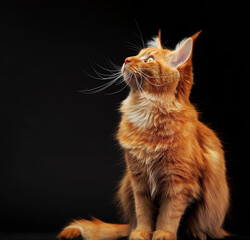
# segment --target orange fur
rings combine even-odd
[[[74,237],[80,234],[87,239],[115,239],[119,236],[126,236],[130,232],[130,240],[175,240],[181,219],[188,206],[192,207],[187,216],[187,229],[193,236],[202,240],[209,236],[213,238],[222,238],[227,234],[222,228],[223,222],[229,206],[229,192],[226,177],[224,154],[220,141],[214,132],[205,125],[199,121],[197,111],[189,100],[190,91],[193,83],[192,62],[192,56],[193,44],[199,32],[178,45],[175,50],[163,49],[161,45],[144,49],[136,56],[127,58],[123,67],[124,78],[131,88],[130,94],[123,102],[121,108],[122,117],[117,135],[120,145],[124,150],[127,167],[117,195],[126,220],[131,225],[118,225],[105,223],[98,220],[90,221],[82,220],[73,222],[59,234],[59,238],[66,237]],[[83,231],[77,230],[80,225]]]
[[[93,218],[92,222],[84,219],[74,221],[67,226],[61,231],[57,237],[57,238],[61,239],[64,238],[68,238],[70,239],[75,238],[81,236],[85,239],[93,240],[106,239],[118,239],[116,238],[127,236],[129,232],[129,225],[125,224],[114,224],[106,223],[97,219]]]

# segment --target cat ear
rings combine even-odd
[[[173,68],[176,68],[181,65],[185,63],[191,56],[193,45],[193,39],[191,38],[190,38],[182,40],[180,43],[179,42],[176,46],[175,50],[173,51],[173,55],[172,55],[170,63]]]
[[[162,48],[161,41],[161,31],[159,28],[158,36],[153,37],[150,41],[147,42],[147,47],[150,48],[160,48],[160,49]]]
[[[184,39],[179,43],[177,44],[175,49],[173,52],[172,59],[171,57],[170,63],[173,68],[177,68],[177,67],[182,65],[191,59],[192,55],[193,47],[194,40],[197,38],[200,33],[200,32],[197,33],[192,36],[192,37]]]

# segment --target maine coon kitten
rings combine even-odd
[[[177,233],[180,221],[187,208],[191,205],[191,209],[187,215],[187,224],[186,229],[196,238],[203,240],[208,236],[215,238],[221,238],[228,234],[222,229],[223,222],[229,206],[229,192],[226,177],[225,162],[221,142],[213,131],[199,121],[197,112],[189,100],[190,91],[193,83],[192,58],[193,44],[199,33],[181,41],[172,51],[161,46],[160,35],[148,43],[148,48],[142,49],[138,55],[126,58],[122,68],[123,77],[131,90],[128,97],[123,101],[120,109],[122,116],[117,135],[120,145],[124,149],[126,164],[126,172],[120,184],[120,188],[117,195],[126,220],[130,224],[109,224],[96,219],[91,221],[83,220],[75,221],[63,229],[58,238],[73,238],[80,235],[84,238],[93,240],[106,239],[115,239],[122,236],[129,236],[129,240],[177,240]]]

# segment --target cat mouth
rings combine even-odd
[[[121,70],[123,77],[124,80],[129,86],[132,80],[133,82],[134,77],[135,79],[133,72],[134,71],[130,71],[132,70],[126,67],[128,66],[125,66],[125,63],[122,67],[122,70]]]
[[[126,67],[124,63],[123,64],[121,70],[122,74],[124,74],[125,70]]]
[[[131,76],[129,72],[130,72],[127,67],[126,64],[123,64],[121,70],[121,72],[123,76],[125,82],[128,83],[130,78],[131,78]]]
[[[129,79],[134,78],[135,74],[136,76],[137,74],[132,67],[128,66],[126,65],[128,64],[123,64],[121,70],[121,74],[122,72],[125,81]]]
[[[129,67],[124,64],[123,65],[121,69],[121,70],[123,77],[125,83],[132,89],[136,90],[140,90],[142,87],[142,83],[143,81],[142,76],[138,75],[134,70],[134,69]]]

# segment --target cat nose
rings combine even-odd
[[[125,60],[125,65],[133,60],[129,57],[128,56]]]

